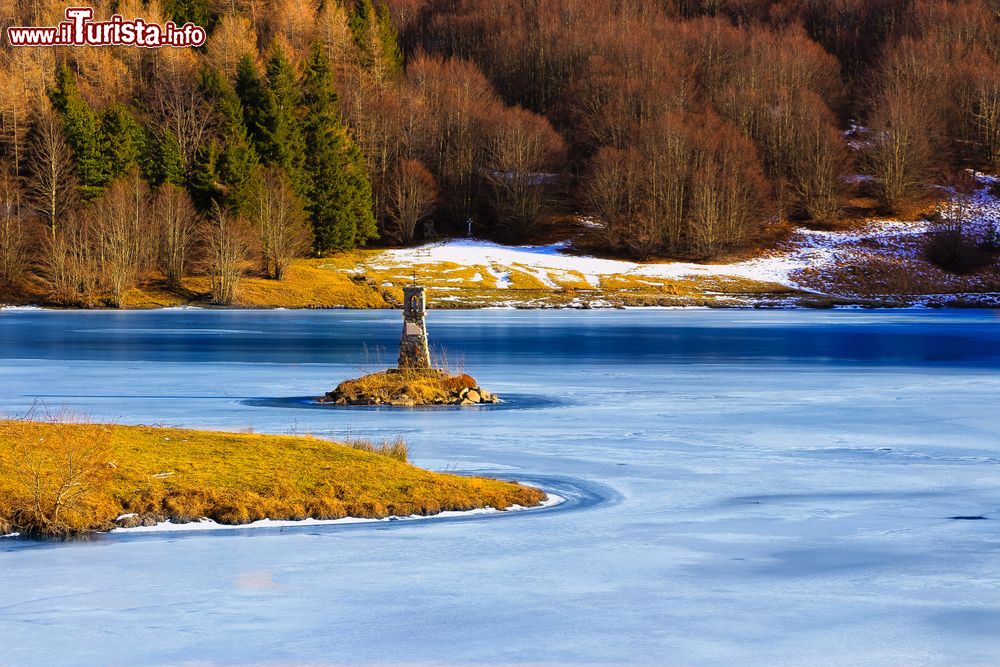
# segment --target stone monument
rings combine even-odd
[[[398,360],[398,369],[430,369],[431,366],[425,317],[426,307],[425,290],[423,286],[412,285],[403,288],[404,296],[403,316],[404,320]]]
[[[403,312],[404,321],[397,367],[366,375],[362,378],[343,381],[332,391],[317,400],[321,403],[348,406],[364,406],[385,405],[401,407],[440,405],[459,405],[463,406],[501,403],[500,398],[480,387],[474,378],[462,372],[455,374],[431,366],[425,317],[426,313],[425,288],[414,284],[403,288],[404,297]]]

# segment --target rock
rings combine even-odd
[[[126,528],[134,528],[143,525],[142,518],[137,514],[128,514],[120,517],[114,522],[117,527]]]
[[[371,374],[359,379],[343,381],[337,388],[317,400],[321,403],[332,404],[340,406],[376,406],[385,405],[410,408],[422,405],[473,405],[499,403],[499,398],[477,385],[474,379],[464,374],[450,375],[443,371],[435,369],[425,370],[421,376],[411,377],[399,369],[389,369],[383,372]],[[429,393],[426,399],[417,399],[411,390],[418,386],[422,396]]]

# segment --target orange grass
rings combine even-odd
[[[344,445],[313,437],[256,435],[140,426],[124,426],[8,420],[0,422],[0,531],[18,530],[25,534],[68,535],[112,528],[118,515],[135,513],[147,521],[188,522],[206,517],[225,524],[240,524],[262,519],[333,519],[345,517],[382,518],[395,515],[430,515],[447,510],[538,505],[544,498],[542,491],[511,482],[430,472],[405,462],[406,452],[402,443]],[[67,461],[75,456],[78,464],[92,467],[72,504],[55,522],[38,516],[51,512],[53,495],[67,477]],[[25,467],[25,452],[31,453],[40,475]]]

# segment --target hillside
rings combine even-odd
[[[996,0],[903,0],[806,2],[802,0],[497,0],[336,0],[321,3],[274,0],[224,5],[206,0],[113,3],[93,2],[95,22],[119,12],[156,24],[198,25],[207,40],[202,47],[15,46],[4,42],[0,65],[0,301],[81,307],[132,307],[192,303],[245,306],[383,306],[395,299],[393,270],[421,267],[406,254],[379,251],[469,237],[517,247],[534,246],[620,260],[622,271],[495,259],[476,251],[427,272],[469,269],[468,281],[445,279],[439,305],[723,304],[786,300],[788,289],[859,299],[995,292],[988,261],[992,242],[938,231],[958,221],[944,211],[934,230],[937,271],[916,262],[912,280],[900,268],[921,253],[880,221],[915,221],[947,192],[967,197],[978,185],[970,175],[1000,171],[1000,25]],[[63,18],[62,7],[13,2],[6,13],[12,26],[54,26]],[[632,270],[631,264],[697,261],[698,265]],[[888,240],[909,257],[901,263],[875,246]],[[354,271],[352,284],[323,272]],[[831,247],[844,256],[831,263],[822,258]],[[776,257],[802,272],[790,278]]]

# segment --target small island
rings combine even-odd
[[[319,399],[320,403],[357,406],[386,405],[400,407],[409,407],[443,405],[460,405],[464,406],[500,403],[500,398],[479,386],[475,379],[464,373],[453,374],[433,367],[430,356],[426,323],[426,299],[424,286],[411,285],[404,288],[403,326],[397,367],[345,381]]]
[[[538,506],[547,496],[542,490],[508,481],[433,472],[409,464],[406,444],[399,440],[381,443],[358,439],[341,443],[305,436],[280,436],[57,421],[0,420],[0,536],[17,533],[24,537],[68,537],[120,528],[213,521],[224,525],[243,525],[262,520],[335,520],[349,517],[373,519],[433,515],[441,512]]]

